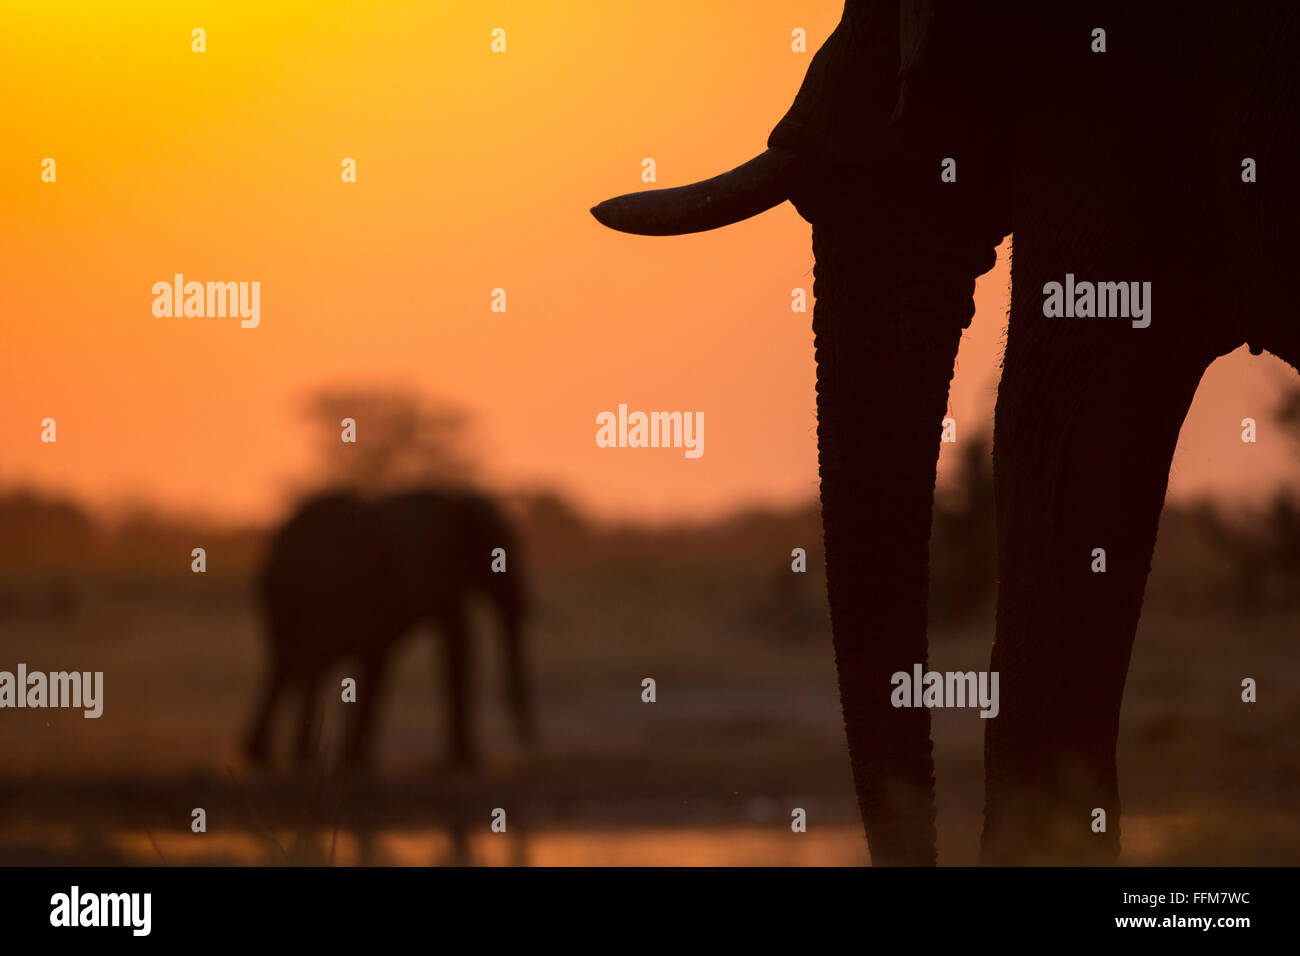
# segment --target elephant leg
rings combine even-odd
[[[516,609],[507,607],[502,615],[507,697],[516,733],[520,741],[531,744],[536,738],[536,728],[531,690],[527,675],[527,653],[524,644],[525,637],[520,614]]]
[[[1112,863],[1118,858],[1120,837],[1116,747],[1121,699],[1178,433],[1204,369],[1213,357],[1114,326],[1102,333],[1088,321],[1028,317],[1019,329],[1014,306],[997,408],[994,452],[998,519],[999,585],[996,639],[990,668],[1000,675],[999,713],[985,727],[986,803],[980,862],[988,864]],[[1101,832],[1096,809],[1105,810],[1105,831]]]
[[[369,768],[373,749],[376,716],[387,686],[388,672],[388,658],[386,653],[372,653],[361,658],[358,676],[356,701],[351,707],[351,719],[347,723],[345,750],[345,763],[349,770],[363,771]]]
[[[304,676],[300,684],[300,713],[295,735],[294,758],[299,766],[306,766],[312,763],[320,744],[321,717],[320,712],[320,679],[314,674]]]
[[[273,655],[268,676],[245,738],[244,753],[253,764],[260,766],[267,764],[269,753],[269,737],[272,720],[287,686],[287,671],[281,658]]]
[[[463,768],[473,766],[477,761],[470,728],[470,691],[471,671],[470,638],[466,609],[461,603],[444,616],[441,625],[444,641],[444,670],[450,755],[451,766]]]

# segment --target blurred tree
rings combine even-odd
[[[304,416],[315,428],[321,466],[316,484],[353,489],[363,493],[375,493],[404,487],[469,484],[475,476],[476,467],[467,447],[468,415],[460,408],[433,401],[403,389],[325,389],[310,396],[304,407]],[[355,442],[342,441],[343,419],[355,420]]]

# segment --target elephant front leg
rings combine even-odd
[[[929,711],[891,706],[891,675],[927,663],[927,606],[929,539],[938,453],[954,361],[963,328],[970,322],[974,277],[994,264],[993,245],[969,245],[962,255],[947,256],[934,244],[906,249],[900,229],[874,247],[867,244],[858,228],[814,226],[819,463],[829,605],[843,713],[856,789],[875,865],[933,865],[936,861],[934,786]]]
[[[262,766],[267,763],[269,755],[269,737],[273,720],[278,706],[288,686],[288,669],[279,654],[273,654],[270,665],[270,672],[245,736],[244,751],[247,758],[254,766]]]
[[[985,727],[986,807],[980,862],[987,864],[1113,864],[1119,855],[1120,809],[1116,770],[1116,747],[1121,698],[1178,432],[1208,358],[1204,360],[1167,348],[1042,327],[1043,320],[1028,316],[1028,333],[1014,309],[996,415],[995,450],[1000,578],[996,639],[990,667],[1000,675],[1000,711]]]
[[[322,727],[320,705],[321,693],[320,678],[313,674],[300,681],[301,696],[299,717],[294,740],[294,759],[299,767],[308,767],[319,754]]]
[[[449,748],[448,763],[454,769],[467,769],[478,765],[478,756],[473,740],[470,709],[471,660],[470,631],[466,607],[459,605],[447,611],[442,620],[441,626],[445,652],[444,675],[446,690],[447,723]]]
[[[359,661],[356,702],[351,705],[351,720],[347,722],[344,753],[344,766],[349,773],[369,771],[375,734],[375,722],[380,703],[386,693],[389,673],[388,660],[389,646],[383,642],[377,643],[384,650],[367,652]]]

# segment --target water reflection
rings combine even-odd
[[[863,866],[871,861],[858,824],[821,825],[799,834],[775,826],[624,828],[551,828],[529,832],[512,821],[509,833],[495,834],[480,826],[389,828],[368,832],[351,829],[300,831],[281,829],[259,833],[245,830],[216,830],[206,833],[128,829],[95,835],[92,847],[85,834],[69,827],[43,828],[38,837],[32,830],[0,832],[3,853],[36,865],[84,860],[92,849],[99,864],[134,865],[488,866]],[[1218,814],[1208,827],[1205,811],[1125,817],[1122,865],[1162,865],[1176,859],[1191,846],[1229,846],[1261,823]],[[945,863],[972,864],[979,831],[973,827],[960,841],[969,853],[961,858],[962,848],[943,850]],[[1300,840],[1300,821],[1270,816],[1267,822],[1280,839]]]
[[[837,826],[801,834],[756,827],[707,829],[562,830],[502,834],[458,828],[386,830],[364,835],[349,831],[321,831],[306,836],[279,830],[274,840],[240,831],[215,831],[207,833],[122,831],[109,840],[125,864],[167,863],[174,865],[213,863],[264,865],[289,862],[307,865],[333,865],[456,866],[649,866],[866,865],[870,860],[858,826]]]

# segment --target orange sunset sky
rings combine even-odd
[[[595,201],[640,187],[641,159],[656,159],[659,185],[676,185],[727,169],[761,149],[841,10],[837,0],[461,2],[7,2],[0,13],[0,56],[6,132],[0,152],[0,485],[33,484],[108,506],[132,501],[219,517],[265,519],[283,508],[286,488],[314,459],[301,398],[322,385],[396,385],[466,406],[487,476],[500,486],[554,485],[600,516],[642,520],[711,515],[747,504],[800,502],[816,494],[816,466],[811,315],[790,312],[791,289],[812,286],[809,228],[788,205],[723,231],[675,239],[634,238],[604,230],[587,213]],[[1261,495],[1293,473],[1292,453],[1269,419],[1288,367],[1241,350],[1212,367],[1195,402],[1175,463],[1173,494]],[[963,345],[951,402],[960,441],[990,424],[1009,279],[1005,256],[977,288],[978,313]],[[705,455],[690,461],[678,450],[609,450],[595,446],[595,415],[626,401],[631,408],[704,412]],[[191,279],[261,281],[261,327],[241,330],[238,319],[155,318],[151,286],[179,271]],[[1240,420],[1259,419],[1259,444],[1240,442]],[[358,183],[340,182],[342,158],[357,159]],[[40,442],[40,421],[57,419],[58,443]],[[791,29],[807,30],[809,53],[791,52]],[[507,289],[508,312],[490,311],[492,288]],[[206,29],[207,53],[191,52],[192,28]],[[43,158],[57,160],[57,182],[41,182]],[[494,27],[506,29],[506,53],[490,51]]]

